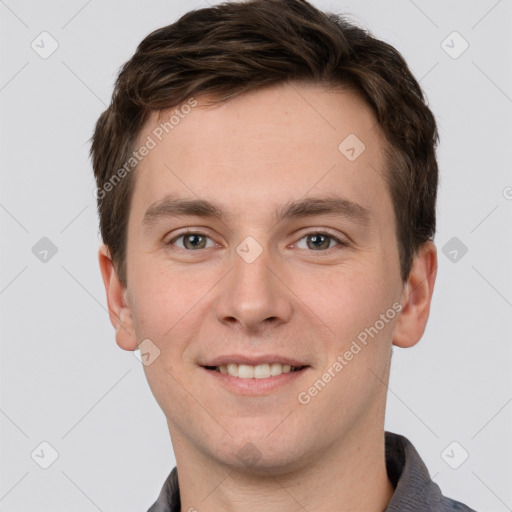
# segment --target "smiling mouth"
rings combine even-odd
[[[205,369],[236,377],[243,379],[264,379],[278,376],[282,374],[297,372],[309,367],[307,366],[303,366],[295,367],[290,365],[278,363],[265,363],[254,366],[243,364],[230,363],[230,364],[218,366],[204,366]]]

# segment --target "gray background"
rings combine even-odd
[[[208,1],[71,1],[1,0],[0,5],[1,35],[0,115],[2,176],[0,203],[1,243],[0,305],[1,311],[1,454],[0,511],[145,511],[155,499],[174,461],[165,419],[149,390],[140,361],[116,346],[97,261],[99,238],[88,143],[96,119],[109,101],[116,73],[145,35],[194,7],[206,6]],[[512,511],[511,381],[512,245],[512,177],[510,159],[512,124],[512,0],[393,1],[315,1],[316,6],[347,14],[401,51],[424,88],[439,125],[441,144],[438,152],[441,174],[438,235],[439,268],[429,325],[422,341],[414,349],[395,349],[388,398],[386,429],[406,435],[414,443],[443,492],[481,511]],[[47,30],[60,46],[45,60],[31,48],[32,41],[50,50],[50,38],[41,43],[42,32]],[[37,464],[51,453],[38,445],[45,440],[59,453],[56,461],[46,470]],[[58,250],[41,262],[42,238],[47,237]],[[460,55],[464,42],[450,33],[456,30],[470,46]],[[466,450],[470,457],[455,469],[462,459]],[[469,250],[462,256],[461,243]]]

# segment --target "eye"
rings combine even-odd
[[[211,238],[200,232],[189,231],[181,234],[175,237],[165,244],[167,246],[173,246],[177,245],[178,248],[188,251],[193,251],[216,246]],[[329,233],[325,232],[311,232],[300,238],[296,245],[300,248],[305,248],[298,245],[302,240],[306,239],[306,249],[310,249],[317,252],[324,252],[327,250],[333,248],[330,243],[333,241],[342,246],[348,246],[348,243]],[[177,244],[177,241],[183,239],[182,245]],[[209,239],[212,243],[208,246],[207,244]]]
[[[198,232],[193,232],[192,231],[183,233],[169,241],[165,245],[169,246],[174,245],[177,240],[183,239],[183,246],[177,246],[181,249],[193,251],[194,250],[202,249],[207,248],[205,244],[208,239],[211,240],[208,236]],[[215,246],[214,242],[210,247]]]
[[[331,249],[331,241],[335,241],[339,245],[343,246],[347,246],[347,243],[332,235],[328,233],[322,232],[310,232],[301,238],[297,244],[302,240],[306,239],[306,248],[316,251],[325,252],[321,250]]]

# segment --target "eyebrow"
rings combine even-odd
[[[274,219],[277,224],[286,219],[296,219],[305,217],[325,215],[347,217],[362,224],[367,224],[370,219],[370,214],[369,210],[354,202],[339,196],[330,195],[321,197],[308,197],[296,200],[292,200],[274,210]],[[235,216],[219,205],[206,199],[191,199],[168,195],[150,206],[145,213],[142,223],[142,227],[149,227],[161,219],[166,218],[189,216],[195,216],[205,218],[215,218],[221,220]]]

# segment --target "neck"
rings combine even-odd
[[[335,446],[329,446],[313,460],[291,470],[274,474],[265,469],[249,471],[244,471],[222,464],[187,445],[186,439],[176,431],[171,432],[177,463],[181,504],[181,511],[214,512],[222,511],[231,512],[253,511],[278,512],[307,511],[338,512],[383,512],[392,497],[394,489],[387,475],[385,459],[385,441],[383,428],[374,424],[372,429],[370,425],[358,426],[357,431],[349,432]]]

